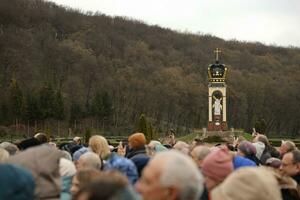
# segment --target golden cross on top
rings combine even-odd
[[[215,51],[214,49],[214,53],[216,54],[216,61],[218,61],[219,57],[219,53],[223,52],[219,49],[217,47]]]

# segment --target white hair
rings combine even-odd
[[[8,151],[4,150],[6,149],[0,148],[0,163],[3,163],[7,161],[9,157],[9,155]]]
[[[93,152],[88,152],[86,153],[81,156],[80,155],[79,162],[83,162],[81,163],[84,168],[88,168],[100,170],[101,168],[101,161],[99,155]]]
[[[173,149],[175,149],[187,155],[189,154],[190,148],[189,150],[189,146],[186,142],[180,141],[178,141],[173,147]]]
[[[163,167],[162,174],[161,172],[160,182],[162,186],[173,186],[179,189],[180,194],[179,196],[179,200],[198,200],[203,191],[203,177],[200,171],[195,164],[191,158],[175,150],[170,150],[172,151],[167,151],[159,153],[153,158],[153,160],[157,159],[161,159],[165,161],[165,165]]]
[[[66,176],[71,176],[75,175],[76,171],[76,169],[74,163],[72,161],[65,158],[60,158],[59,165],[59,172],[61,177]]]

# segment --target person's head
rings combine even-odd
[[[226,178],[224,182],[217,187],[212,190],[211,195],[211,200],[272,200],[282,200],[279,185],[275,177],[271,171],[265,168],[261,167],[245,167],[239,169],[235,171]]]
[[[97,135],[93,135],[89,140],[89,146],[92,151],[97,154],[103,159],[107,157],[110,153],[110,149],[107,141],[103,136]]]
[[[8,152],[11,156],[16,154],[19,150],[19,149],[16,145],[9,142],[3,142],[0,144],[0,148],[2,148],[8,151]]]
[[[241,142],[238,146],[238,150],[237,154],[244,157],[251,157],[256,155],[256,150],[255,146],[250,142],[248,141],[245,141]]]
[[[209,192],[211,190],[219,184],[232,172],[234,168],[233,163],[233,158],[226,149],[216,149],[206,156],[202,163],[202,171],[205,178],[205,185]]]
[[[48,136],[44,133],[38,133],[34,135],[34,139],[35,138],[40,142],[38,143],[43,144],[49,142]]]
[[[178,141],[173,147],[173,149],[177,150],[187,155],[189,154],[189,146],[186,142],[180,141]]]
[[[73,138],[74,143],[75,143],[79,145],[81,145],[81,137],[76,136],[76,137]]]
[[[188,156],[176,151],[172,150],[170,151],[166,151],[156,154],[153,158],[148,164],[143,171],[141,178],[136,185],[136,189],[142,196],[144,200],[176,200],[186,200],[184,199],[195,200],[199,198],[203,190],[203,178],[199,170],[194,162]]]
[[[15,200],[19,200],[21,199],[26,200],[35,199],[34,197],[35,183],[33,176],[30,172],[24,168],[15,165],[9,164],[0,164],[0,199]]]
[[[281,145],[279,149],[279,152],[281,157],[285,154],[296,149],[296,146],[294,142],[290,141],[282,141]]]
[[[91,152],[89,152],[84,154],[79,158],[79,159],[76,166],[77,170],[88,169],[93,169],[100,170],[101,168],[101,160],[99,156],[95,153]]]
[[[65,158],[60,158],[59,165],[59,172],[61,177],[66,177],[75,175],[76,171],[76,169],[74,163],[72,161]]]
[[[74,195],[81,189],[94,180],[95,180],[101,176],[101,172],[99,170],[91,169],[85,169],[77,172],[73,178],[72,183],[72,185],[70,189],[71,194]]]
[[[145,148],[146,143],[146,139],[144,134],[142,133],[136,133],[132,134],[128,139],[128,143],[129,147],[130,148],[135,150]]]
[[[4,163],[5,162],[9,159],[9,155],[8,151],[4,150],[6,149],[0,148],[0,163]]]
[[[300,151],[298,150],[294,150],[292,151],[287,153],[283,156],[281,164],[280,169],[283,173],[290,176],[294,176],[300,173]]]
[[[263,153],[265,149],[265,144],[262,142],[258,141],[253,143],[252,143],[256,150],[256,157],[260,160]]]
[[[246,141],[245,137],[241,135],[239,136],[238,136],[236,145],[238,146],[241,142]]]
[[[151,157],[155,155],[155,154],[160,152],[165,151],[168,149],[160,143],[161,142],[155,140],[151,140],[149,144],[147,146],[146,144],[147,155]]]
[[[96,180],[95,180],[87,185],[87,186],[83,188],[75,195],[74,200],[92,200],[96,199],[107,200],[117,200],[126,199],[135,200],[135,194],[132,189],[130,189],[128,181],[126,177],[120,173],[118,172],[109,172],[107,173],[101,173],[101,176]],[[98,189],[101,188],[101,190]]]
[[[167,144],[173,146],[176,142],[175,135],[175,131],[172,129],[168,130],[168,131],[165,136],[165,144]]]
[[[68,151],[62,150],[61,151],[62,153],[64,158],[69,160],[72,161],[72,157],[70,153]]]
[[[211,152],[209,147],[205,146],[197,146],[192,150],[191,155],[191,156],[196,163],[199,168],[203,167],[202,166],[202,163],[205,157]]]
[[[197,146],[203,145],[203,141],[199,138],[194,138],[194,140],[192,142],[192,148],[193,148]]]
[[[281,165],[282,162],[281,161],[279,158],[271,157],[272,158],[268,158],[266,161],[265,165],[269,167],[271,167],[275,169],[279,169]]]
[[[264,135],[260,134],[259,134],[254,138],[253,142],[260,142],[264,143],[265,147],[269,147],[270,145],[268,138]]]

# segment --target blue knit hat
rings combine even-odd
[[[256,167],[257,165],[251,160],[247,158],[240,156],[235,156],[233,160],[233,161],[234,168],[235,170],[241,167]]]
[[[18,166],[10,164],[1,164],[0,167],[0,199],[15,200],[30,200],[34,199],[34,194],[35,184],[34,179],[31,173],[27,170]]]

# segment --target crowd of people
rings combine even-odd
[[[215,145],[203,143],[200,139],[196,139],[190,144],[180,141],[176,141],[172,133],[165,142],[155,141],[147,141],[143,133],[134,133],[125,140],[121,141],[117,147],[111,146],[105,137],[96,134],[90,138],[87,144],[82,144],[81,137],[75,137],[73,141],[59,146],[49,141],[47,135],[43,133],[38,133],[33,138],[27,139],[16,144],[5,142],[0,143],[0,200],[31,200],[36,199],[59,200],[136,200],[140,199],[149,200],[293,200],[300,199],[300,152],[292,141],[283,141],[279,148],[273,147],[266,136],[261,134],[256,134],[251,142],[240,136],[231,144],[219,144]]]

